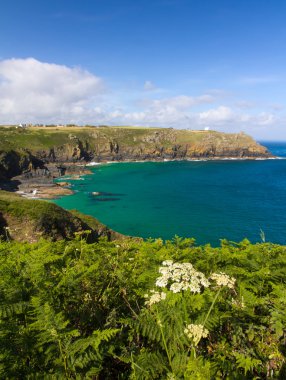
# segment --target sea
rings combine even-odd
[[[266,146],[278,159],[252,160],[184,161],[158,162],[109,163],[90,167],[93,175],[86,175],[76,180],[64,178],[71,183],[74,194],[53,201],[66,209],[76,209],[86,214],[93,216],[114,230],[126,235],[148,238],[161,238],[168,241],[176,236],[194,238],[197,244],[209,244],[219,246],[223,238],[237,243],[246,238],[253,243],[264,241],[286,245],[286,142],[260,142]]]

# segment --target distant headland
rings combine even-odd
[[[101,163],[112,161],[148,161],[213,159],[248,159],[271,158],[272,154],[264,147],[253,140],[253,138],[243,133],[230,134],[209,130],[181,130],[169,128],[118,127],[98,126],[86,126],[82,127],[69,125],[65,126],[48,125],[50,126],[20,124],[12,126],[0,126],[0,188],[7,190],[30,190],[35,193],[35,188],[40,187],[42,192],[41,197],[52,197],[58,195],[70,194],[70,190],[52,183],[54,178],[67,174],[75,175],[88,173],[85,165],[92,162]]]

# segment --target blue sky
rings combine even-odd
[[[201,129],[208,127],[212,129],[234,132],[244,131],[260,139],[286,139],[286,100],[285,95],[286,69],[286,1],[276,0],[136,0],[51,0],[47,1],[21,0],[3,0],[1,4],[0,27],[0,123],[13,123],[24,122],[135,125]]]

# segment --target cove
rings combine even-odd
[[[266,241],[282,244],[286,243],[285,233],[286,223],[286,160],[236,161],[162,162],[118,163],[102,165],[92,168],[93,174],[84,176],[81,180],[70,180],[75,194],[55,200],[55,203],[67,209],[77,209],[86,214],[92,215],[111,228],[126,235],[167,239],[171,239],[176,235],[195,238],[198,244],[210,243],[217,246],[223,238],[234,241],[240,241],[246,237],[253,242],[261,241],[263,231]]]

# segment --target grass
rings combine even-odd
[[[124,237],[114,232],[94,218],[83,214],[74,209],[72,212],[67,211],[53,203],[45,201],[25,199],[17,194],[4,191],[0,191],[0,211],[1,215],[0,222],[0,229],[3,236],[4,227],[9,226],[15,230],[15,225],[17,228],[17,233],[16,240],[25,240],[21,233],[22,229],[27,236],[27,226],[29,226],[28,231],[32,237],[35,230],[41,232],[42,236],[48,237],[54,240],[61,238],[69,239],[74,237],[74,233],[79,231],[88,230],[92,232],[91,240],[96,240],[98,236],[106,236],[110,239]]]
[[[71,135],[75,136],[84,143],[87,142],[91,149],[95,149],[99,145],[109,144],[110,141],[116,141],[120,146],[127,147],[145,146],[147,147],[157,145],[155,136],[159,136],[160,144],[167,147],[177,144],[187,144],[191,145],[208,140],[220,141],[227,138],[229,142],[250,141],[249,137],[245,135],[230,134],[226,134],[214,131],[204,131],[204,133],[198,133],[197,131],[183,130],[178,130],[163,128],[153,128],[125,126],[121,127],[117,126],[113,127],[80,127],[76,126],[58,127],[31,127],[24,129],[14,127],[0,126],[0,150],[5,151],[12,150],[27,149],[34,152],[60,146],[67,144],[76,144],[77,141],[72,139]]]

